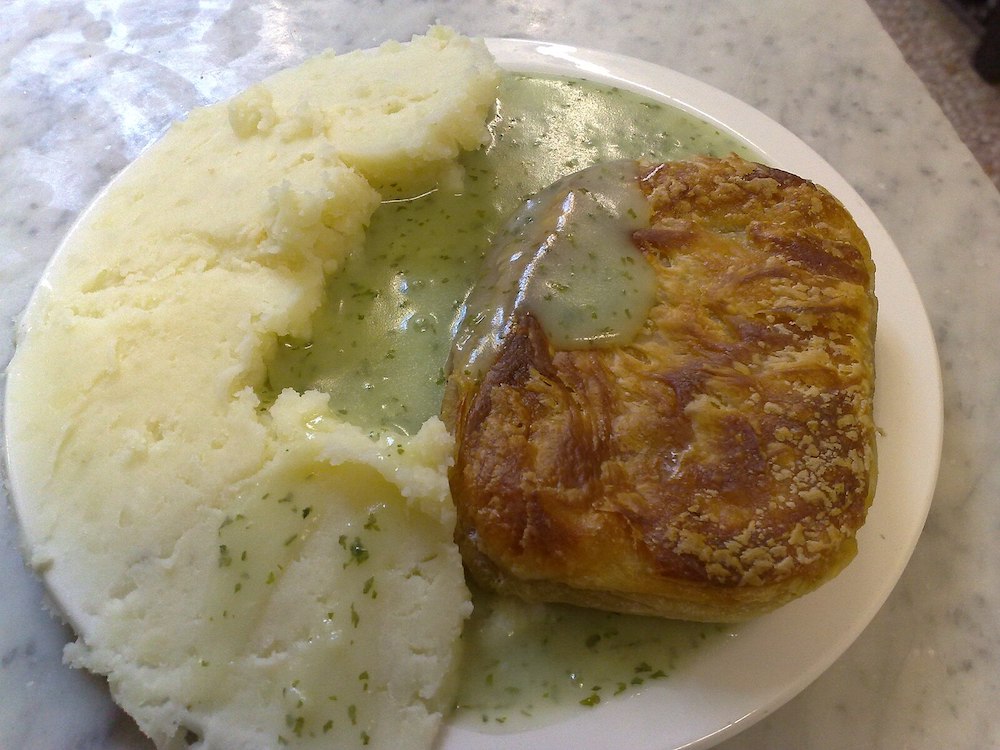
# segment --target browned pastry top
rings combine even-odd
[[[652,209],[652,225],[632,236],[657,275],[655,301],[642,331],[625,346],[555,351],[535,317],[521,312],[492,365],[480,379],[452,374],[457,452],[450,482],[460,516],[457,537],[470,572],[483,584],[530,598],[703,620],[738,620],[772,609],[834,576],[855,554],[855,533],[862,525],[873,494],[876,464],[873,419],[874,268],[866,240],[846,210],[826,190],[798,177],[734,157],[704,158],[643,167],[639,179]]]

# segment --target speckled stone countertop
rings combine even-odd
[[[893,237],[920,288],[939,346],[944,381],[945,433],[939,484],[925,530],[895,592],[859,639],[816,682],[775,712],[721,745],[728,750],[771,748],[1000,748],[1000,451],[1000,346],[1000,197],[862,0],[686,3],[640,0],[619,3],[530,0],[456,2],[240,0],[9,0],[0,9],[0,364],[5,366],[13,353],[13,317],[23,308],[48,259],[76,216],[103,186],[170,123],[195,106],[227,96],[266,74],[328,47],[343,50],[409,37],[438,20],[473,35],[526,37],[624,53],[686,73],[752,104],[802,138],[857,189]],[[42,587],[23,566],[17,545],[17,529],[5,497],[0,508],[0,748],[146,748],[136,729],[114,707],[101,680],[62,667],[59,654],[70,634],[44,612]]]

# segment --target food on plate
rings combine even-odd
[[[701,152],[727,153],[742,146],[708,123],[625,91],[574,80],[500,74],[482,44],[438,27],[411,42],[340,56],[326,54],[271,77],[228,102],[192,112],[113,183],[69,236],[25,313],[6,391],[11,481],[29,555],[80,638],[65,651],[69,662],[107,676],[114,696],[158,746],[428,747],[453,701],[463,623],[472,611],[461,554],[475,579],[506,592],[614,610],[730,620],[774,607],[787,593],[750,549],[767,527],[742,516],[725,477],[756,466],[734,444],[753,446],[753,427],[779,422],[766,458],[780,473],[808,454],[809,420],[782,408],[813,408],[831,386],[857,397],[835,402],[868,475],[846,489],[837,538],[816,536],[825,499],[813,493],[817,517],[787,533],[794,575],[812,585],[847,561],[875,478],[870,419],[870,360],[874,315],[868,247],[830,196],[796,177],[731,158],[640,167]],[[642,617],[607,625],[597,610],[564,627],[570,611],[486,597],[465,634],[475,653],[465,663],[490,690],[467,691],[457,704],[498,725],[560,694],[543,670],[512,686],[526,672],[503,653],[504,643],[528,643],[520,657],[540,663],[554,651],[531,640],[592,629],[618,654],[604,661],[590,631],[577,639],[600,664],[577,706],[593,706],[602,682],[629,691],[618,675],[640,655],[675,651],[669,636]],[[702,489],[679,512],[687,524],[667,560],[685,559],[684,593],[712,591],[717,600],[682,609],[654,563],[610,535],[584,550],[573,534],[586,527],[615,531],[612,508],[655,542],[672,532],[635,492],[621,504],[628,480],[673,481],[691,468]],[[512,206],[561,175],[595,164],[543,191],[487,252],[487,276],[503,287],[515,248],[534,261],[548,228],[573,203],[597,216],[535,266],[526,304],[474,283],[483,247]],[[822,212],[819,235],[801,243],[790,229],[812,210]],[[687,419],[705,439],[676,447],[668,428]],[[442,368],[464,309],[471,324],[459,337],[450,380]],[[800,216],[778,231],[762,215],[783,209]],[[528,422],[504,424],[504,415],[534,399]],[[758,264],[749,276],[724,264],[738,255]],[[671,668],[642,661],[642,674],[657,680]],[[610,435],[619,454],[586,453]],[[542,468],[530,462],[554,446],[557,460]],[[603,361],[627,362],[614,384]],[[674,637],[697,642],[705,632],[679,629]],[[462,505],[457,546],[452,489]],[[746,191],[745,217],[727,205]],[[726,402],[741,388],[749,411]],[[853,382],[839,363],[858,357]],[[760,342],[759,361],[738,359]],[[493,676],[510,703],[494,701]],[[809,289],[828,296],[828,306],[814,304]],[[587,482],[562,481],[582,467]],[[848,269],[865,278],[834,281]],[[611,212],[623,233],[599,217]],[[657,370],[686,357],[687,367]],[[706,540],[706,528],[731,536]]]
[[[70,235],[24,315],[6,389],[11,484],[31,563],[44,577],[80,638],[66,652],[69,662],[107,676],[113,695],[159,747],[429,747],[452,700],[458,636],[471,607],[453,534],[454,514],[445,477],[453,442],[439,420],[431,418],[413,435],[376,435],[340,419],[327,393],[286,390],[264,404],[266,365],[282,336],[307,337],[328,276],[362,248],[366,225],[382,198],[411,195],[458,180],[458,152],[484,143],[499,73],[484,45],[437,27],[414,41],[341,56],[326,54],[267,80],[227,102],[192,112],[112,184]]]
[[[738,621],[773,609],[819,586],[849,563],[874,490],[876,465],[872,410],[875,319],[874,270],[868,243],[844,207],[824,189],[788,173],[731,156],[649,164],[625,161],[572,174],[526,203],[489,250],[483,278],[468,300],[469,320],[456,340],[443,415],[457,437],[451,488],[458,512],[457,538],[468,570],[481,585],[531,600],[563,602],[627,612],[706,621]]]

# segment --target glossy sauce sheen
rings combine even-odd
[[[282,340],[269,367],[270,392],[260,394],[265,402],[285,388],[325,390],[342,417],[371,431],[372,438],[393,432],[411,434],[440,409],[449,351],[464,322],[466,296],[483,275],[484,258],[502,266],[522,242],[521,266],[504,271],[509,283],[483,283],[467,307],[473,317],[479,303],[493,311],[488,324],[500,325],[516,298],[544,317],[546,331],[566,347],[595,346],[629,335],[629,323],[641,324],[652,296],[652,280],[643,279],[643,261],[628,240],[633,220],[638,227],[647,217],[628,215],[629,188],[609,188],[638,159],[655,162],[701,154],[753,156],[739,142],[686,113],[625,91],[574,80],[510,75],[502,81],[490,145],[461,159],[467,173],[461,193],[442,189],[412,199],[386,202],[375,214],[363,254],[350,259],[329,285],[327,305],[316,317],[310,341]],[[533,605],[477,593],[476,613],[465,629],[466,650],[456,720],[501,733],[551,722],[661,679],[719,629],[710,626],[577,610],[565,606]],[[566,251],[560,263],[527,278],[523,267],[555,250],[572,250],[572,232],[559,234],[559,216],[576,212],[583,203],[622,219],[585,227],[583,231],[618,233],[605,256],[582,259]],[[605,171],[574,178],[548,190],[548,199],[521,209],[524,200],[562,178],[599,162],[617,162]],[[572,286],[566,282],[569,261],[575,263]],[[618,295],[596,294],[611,287]],[[524,233],[525,224],[542,228]]]
[[[557,349],[620,345],[638,333],[654,300],[655,275],[631,239],[635,231],[649,227],[649,206],[639,185],[639,164],[631,159],[600,163],[565,177],[528,199],[496,235],[486,255],[480,279],[467,299],[465,321],[455,341],[452,367],[482,372],[490,366],[518,310],[533,314]]]

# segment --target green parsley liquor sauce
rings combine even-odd
[[[755,158],[741,143],[691,115],[627,91],[576,80],[508,74],[502,81],[489,145],[462,157],[466,177],[460,191],[441,189],[411,199],[386,201],[374,215],[363,252],[349,259],[329,283],[327,303],[315,317],[311,341],[284,340],[270,366],[265,402],[286,387],[329,391],[332,406],[343,418],[372,432],[407,436],[439,412],[444,388],[446,361],[463,319],[463,304],[478,278],[491,241],[526,198],[568,174],[601,162],[636,159],[653,162],[684,158],[697,154],[722,155],[732,152]],[[664,679],[719,627],[610,614],[555,605],[534,605],[477,592],[475,614],[464,631],[465,652],[455,720],[493,731],[509,731],[551,722]]]
[[[663,620],[658,618],[631,616],[554,604],[531,604],[509,597],[474,591],[474,612],[463,633],[465,650],[461,667],[460,687],[453,721],[476,730],[497,733],[516,731],[554,723],[603,703],[633,695],[669,677],[672,671],[704,644],[725,631],[725,626]]]
[[[640,185],[639,162],[632,160],[605,161],[563,177],[526,200],[491,241],[477,281],[465,303],[466,315],[453,344],[450,370],[480,377],[492,364],[518,315],[531,314],[540,324],[554,348],[561,350],[627,344],[641,329],[655,298],[656,279],[653,271],[631,239],[635,231],[650,226],[650,208]]]
[[[734,151],[751,157],[741,143],[689,114],[623,90],[576,80],[509,75],[501,82],[496,115],[490,127],[493,138],[486,148],[462,156],[466,176],[460,193],[442,188],[414,199],[386,201],[373,216],[364,251],[349,259],[328,285],[328,304],[315,315],[311,341],[284,340],[269,367],[269,393],[261,394],[266,402],[285,387],[331,392],[333,407],[347,420],[371,430],[412,434],[427,418],[438,413],[444,388],[445,365],[461,319],[463,301],[477,279],[489,242],[525,199],[566,175],[600,162],[628,159],[660,161],[700,154],[723,155]]]

